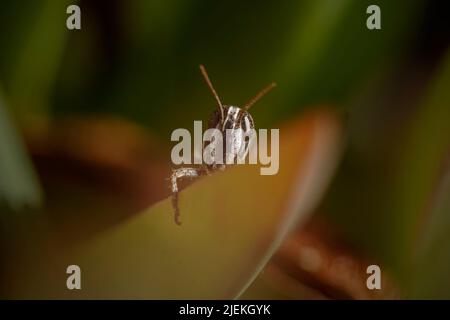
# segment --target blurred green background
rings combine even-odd
[[[314,217],[324,220],[340,233],[355,251],[378,261],[388,270],[406,298],[450,298],[450,162],[450,63],[448,18],[443,7],[444,2],[417,0],[385,1],[339,0],[299,1],[212,1],[200,0],[178,1],[80,1],[26,0],[20,1],[2,1],[0,15],[0,207],[2,218],[2,250],[7,251],[8,235],[15,232],[10,226],[9,217],[19,215],[22,219],[41,211],[45,212],[51,198],[45,180],[52,168],[52,162],[39,156],[39,142],[34,135],[64,123],[69,119],[114,118],[144,126],[160,150],[170,150],[170,134],[174,127],[191,128],[193,119],[206,119],[215,106],[198,70],[198,64],[204,64],[224,104],[241,105],[272,79],[278,83],[277,89],[258,103],[252,112],[257,128],[276,127],[307,110],[326,105],[338,113],[345,127],[346,145],[334,178]],[[82,30],[68,31],[65,26],[66,7],[74,2],[81,6]],[[366,9],[372,3],[381,7],[381,30],[368,30]],[[56,195],[65,201],[72,196],[74,203],[82,202],[68,186]],[[163,162],[168,160],[169,151],[164,151]]]

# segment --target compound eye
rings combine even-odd
[[[210,116],[208,126],[210,128],[221,128],[222,124],[220,113],[221,112],[216,111]]]
[[[240,126],[244,131],[246,130],[248,126],[247,125],[247,121],[248,121],[246,116],[243,116],[240,122]]]
[[[246,115],[244,116],[243,116],[240,123],[240,127],[245,131],[246,131],[250,129],[251,129],[251,122],[248,116]]]
[[[233,126],[231,121],[227,120],[224,127],[226,131],[226,129],[233,129]]]

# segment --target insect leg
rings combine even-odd
[[[178,191],[179,193],[177,181],[178,179],[187,177],[190,178],[196,178],[203,174],[203,170],[194,168],[180,168],[173,170],[171,177],[172,202],[172,204],[174,211],[174,215],[175,223],[179,225],[181,224],[179,219],[180,215],[178,204]]]

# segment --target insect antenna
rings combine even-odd
[[[224,119],[224,113],[223,106],[218,95],[215,90],[211,82],[204,66],[202,65],[199,66],[202,74],[207,84],[211,91],[217,102],[221,113],[221,118],[223,122]]]
[[[276,87],[276,83],[274,82],[272,82],[261,90],[261,91],[248,102],[244,105],[244,109],[247,110],[252,106],[261,98],[265,95],[275,87]]]

